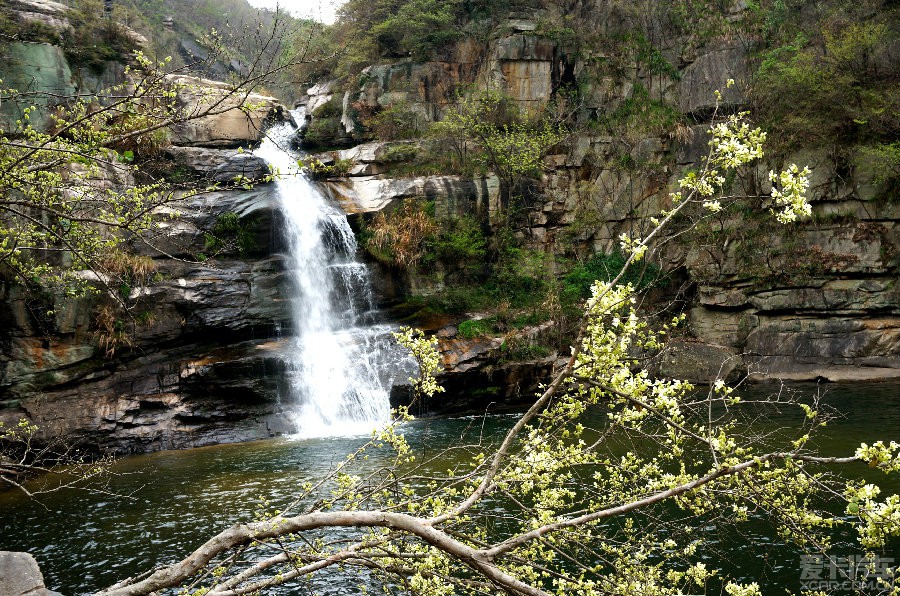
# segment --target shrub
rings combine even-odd
[[[885,24],[873,19],[866,22],[849,23],[843,20],[821,23],[811,38],[801,34],[764,54],[754,82],[753,95],[757,108],[769,127],[776,130],[783,149],[851,141],[891,139],[900,126],[900,87],[897,83],[900,69],[895,63],[884,69],[876,57],[897,40],[897,34]]]
[[[552,124],[547,113],[530,116],[522,113],[513,99],[496,91],[483,91],[474,96],[461,99],[458,105],[448,111],[444,119],[433,124],[428,135],[437,142],[439,148],[451,163],[455,161],[460,169],[480,169],[493,171],[500,179],[506,193],[513,192],[525,178],[538,176],[543,168],[543,156],[566,137],[566,131]]]
[[[205,245],[204,250],[213,254],[218,254],[232,249],[242,256],[252,253],[256,248],[256,239],[252,229],[251,222],[241,220],[240,216],[233,212],[226,212],[218,216],[212,230],[205,235]]]
[[[22,40],[33,42],[45,42],[53,44],[59,44],[61,37],[59,32],[54,28],[40,21],[29,21],[23,26],[19,35]]]
[[[502,343],[500,348],[501,354],[500,359],[504,362],[518,362],[532,360],[547,357],[553,352],[549,347],[535,343],[531,340],[526,338],[511,336]]]
[[[94,333],[98,346],[103,352],[105,358],[111,358],[118,352],[125,348],[130,348],[134,346],[133,340],[120,312],[112,306],[102,305],[95,314],[94,321],[96,329]]]
[[[413,160],[416,156],[418,152],[418,148],[413,144],[401,144],[387,147],[383,156],[383,161],[390,163],[397,162],[408,162]]]
[[[345,135],[339,119],[335,118],[315,118],[310,123],[303,137],[303,145],[307,147],[325,148],[337,146]]]
[[[407,0],[370,29],[369,33],[381,49],[384,54],[397,56],[412,55],[413,59],[421,61],[429,58],[439,49],[445,47],[460,37],[461,33],[456,23],[460,8],[463,4],[462,0]]]
[[[329,100],[312,111],[312,116],[315,118],[340,118],[343,114],[343,108],[341,99],[336,95]]]
[[[333,163],[328,165],[317,159],[315,159],[305,162],[300,162],[302,167],[306,167],[315,179],[346,176],[350,171],[353,165],[353,161],[348,159],[336,159]]]
[[[572,302],[590,297],[591,288],[596,280],[611,281],[621,272],[626,260],[623,254],[617,251],[610,254],[598,253],[583,263],[579,263],[564,277],[562,293],[567,302]],[[657,265],[647,264],[643,269],[636,267],[631,267],[619,282],[624,285],[630,283],[638,290],[648,289],[659,283],[661,276],[661,270]]]
[[[487,241],[481,226],[477,220],[467,215],[450,221],[429,241],[429,258],[441,261],[446,265],[457,266],[462,263],[466,269],[476,269],[485,259]]]
[[[616,133],[631,138],[640,138],[650,135],[659,135],[672,132],[681,122],[682,114],[675,108],[662,101],[654,99],[650,96],[648,89],[639,83],[635,83],[632,88],[631,96],[620,104],[616,109],[601,118],[599,124]]]
[[[102,73],[108,61],[123,61],[136,47],[135,41],[129,36],[127,31],[112,19],[103,18],[102,4],[95,0],[82,0],[79,4],[79,10],[68,12],[68,18],[72,25],[72,34],[65,37],[63,48],[70,64],[87,67],[97,73]]]
[[[421,136],[424,132],[426,125],[425,119],[422,114],[415,110],[407,102],[397,102],[388,105],[369,120],[368,125],[379,140],[388,141],[415,138]]]

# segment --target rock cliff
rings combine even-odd
[[[278,218],[270,187],[262,180],[270,173],[266,162],[242,151],[258,143],[265,125],[290,117],[274,98],[250,94],[251,111],[238,109],[236,99],[227,97],[222,83],[181,76],[170,78],[183,113],[198,113],[215,102],[214,112],[174,128],[162,156],[164,174],[226,183],[238,176],[262,183],[254,189],[211,192],[174,201],[159,213],[160,227],[155,237],[130,241],[130,251],[150,262],[128,287],[117,288],[121,298],[134,306],[130,316],[107,308],[109,302],[102,292],[74,300],[47,290],[27,289],[12,280],[0,280],[0,420],[11,425],[24,416],[39,426],[41,435],[65,435],[100,449],[131,452],[184,447],[266,437],[285,431],[272,414],[277,410],[283,373],[279,330],[288,327],[286,289],[277,236]],[[44,43],[12,43],[5,48],[10,59],[0,70],[4,84],[29,80],[41,98],[94,92],[97,85],[124,83],[122,64],[113,62],[97,77],[71,65],[59,47]],[[128,181],[115,168],[97,173],[99,185],[115,188]],[[14,120],[20,117],[20,105],[4,102],[2,117]],[[34,9],[65,14],[66,6],[41,2]],[[223,218],[234,224],[222,230]],[[39,129],[47,120],[32,120]],[[198,254],[209,259],[198,263]]]
[[[152,278],[129,290],[135,318],[122,321],[121,329],[130,334],[129,345],[119,346],[114,355],[99,349],[100,338],[111,331],[98,324],[101,296],[90,296],[74,301],[48,294],[40,296],[23,292],[19,286],[3,283],[0,311],[0,420],[10,423],[27,416],[47,435],[71,435],[101,448],[128,453],[268,437],[286,431],[272,415],[278,410],[284,369],[278,330],[288,327],[289,317],[281,257],[277,256],[275,211],[268,187],[262,186],[250,191],[210,193],[175,206],[182,214],[178,221],[168,222],[153,247],[134,246],[135,252],[155,255]],[[250,252],[226,251],[203,265],[180,260],[208,249],[206,235],[223,213],[238,213],[254,241]],[[160,256],[156,249],[163,248],[176,259]]]
[[[658,105],[672,106],[688,124],[669,134],[609,136],[581,128],[560,154],[548,155],[539,190],[540,199],[525,235],[535,247],[557,254],[615,250],[619,235],[647,225],[647,218],[666,206],[667,195],[707,151],[707,120],[719,89],[725,111],[747,109],[757,62],[754,40],[735,36],[658,35],[654,63],[633,52],[630,60],[609,69],[614,34],[589,49],[577,49],[545,26],[545,15],[538,13],[501,22],[487,42],[463,41],[446,60],[422,63],[406,60],[366,67],[350,85],[331,80],[308,90],[308,128],[317,127],[317,108],[331,102],[342,108],[326,117],[339,124],[333,137],[318,145],[358,145],[320,158],[343,163],[343,174],[324,183],[353,212],[376,212],[414,196],[434,203],[438,220],[469,213],[488,218],[500,208],[497,178],[470,180],[444,176],[402,177],[392,176],[391,147],[408,141],[372,143],[365,115],[401,106],[426,122],[440,120],[461,86],[498,89],[526,109],[561,99],[569,83],[581,84],[575,118],[583,121],[614,114],[640,101],[643,92]],[[658,248],[654,257],[687,292],[688,332],[660,361],[661,370],[703,381],[713,377],[724,360],[726,369],[760,379],[852,381],[900,378],[900,289],[897,282],[900,259],[900,208],[896,194],[885,194],[864,151],[809,147],[766,159],[756,171],[744,172],[736,184],[763,200],[746,204],[741,216],[698,225],[675,241]],[[814,216],[808,221],[782,228],[768,223],[765,198],[771,187],[766,173],[789,163],[808,164],[814,171],[811,191]],[[580,2],[596,28],[614,32],[616,19],[609,4]],[[873,61],[889,61],[893,46],[877,48]],[[737,2],[725,19],[736,22],[747,16]]]

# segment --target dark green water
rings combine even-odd
[[[38,505],[13,492],[0,493],[0,549],[32,552],[42,566],[48,586],[66,594],[91,592],[161,563],[179,559],[210,536],[236,522],[252,520],[260,497],[268,498],[275,508],[290,502],[298,486],[320,476],[366,439],[361,437],[293,441],[286,439],[129,457],[118,462],[113,489],[119,494],[134,494],[132,499],[77,492],[60,492],[45,496]],[[819,440],[822,453],[830,455],[850,454],[861,441],[900,440],[900,384],[828,385],[826,402],[844,413],[844,418],[829,425],[828,434]],[[515,421],[513,415],[419,420],[405,428],[409,441],[422,456],[447,446],[498,436]],[[729,543],[748,560],[747,575],[753,577],[758,567],[789,579],[797,577],[795,559],[767,565],[767,537],[749,527],[747,535],[721,537],[722,544]],[[357,593],[356,582],[348,579],[345,586],[332,581],[328,593]],[[885,491],[900,492],[900,480],[877,478]],[[784,417],[774,424],[791,425],[798,420]],[[377,456],[369,462],[377,466]]]

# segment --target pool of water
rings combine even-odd
[[[278,440],[149,454],[125,458],[115,463],[112,490],[119,496],[67,491],[45,495],[36,503],[15,492],[0,493],[0,550],[27,551],[40,562],[48,586],[65,594],[88,593],[155,566],[181,558],[212,535],[234,523],[252,520],[262,497],[277,509],[292,501],[299,485],[318,478],[365,441],[367,437],[341,437],[328,439]],[[900,384],[827,385],[827,402],[845,415],[830,425],[818,444],[825,455],[845,455],[863,440],[900,440]],[[516,420],[513,414],[416,420],[405,428],[412,447],[424,456],[450,445],[495,439]],[[739,551],[746,548],[747,540],[758,545],[753,556],[763,563],[766,557],[765,535],[752,536],[722,537],[723,543],[734,542]],[[358,593],[355,581],[330,582],[328,593]],[[900,491],[900,480],[885,481],[883,475],[879,481],[885,490]],[[796,576],[796,562],[791,560],[783,572],[789,577]],[[773,421],[773,425],[790,425],[798,420],[789,417]],[[779,573],[777,565],[764,566],[768,573]],[[377,465],[379,456],[374,454],[370,465]]]

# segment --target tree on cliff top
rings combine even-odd
[[[421,462],[400,433],[406,410],[324,478],[302,487],[292,506],[220,532],[184,559],[108,588],[106,595],[138,595],[180,586],[185,594],[251,594],[338,568],[368,573],[388,593],[449,594],[628,594],[640,596],[707,592],[754,596],[773,591],[755,581],[724,576],[717,570],[716,545],[702,530],[711,525],[738,529],[762,520],[773,525],[778,543],[822,566],[839,530],[853,533],[863,554],[864,593],[897,594],[900,589],[885,557],[900,539],[900,494],[880,499],[878,487],[859,479],[838,477],[835,467],[864,463],[885,474],[900,474],[900,443],[877,441],[845,454],[818,454],[811,440],[829,417],[822,404],[786,398],[771,402],[744,401],[720,380],[703,392],[682,381],[653,378],[643,367],[643,357],[658,351],[680,317],[658,326],[637,310],[634,287],[622,284],[624,269],[613,281],[595,283],[571,355],[498,444],[459,445]],[[663,231],[690,208],[715,214],[727,204],[728,175],[761,157],[765,134],[746,125],[741,114],[713,121],[709,154],[699,170],[686,175],[646,237],[620,239],[629,265],[641,260]],[[793,166],[770,176],[775,187],[766,207],[784,224],[810,214],[804,197],[810,171]],[[398,336],[422,365],[416,391],[429,396],[438,390],[433,375],[441,365],[432,341],[408,330]],[[800,427],[763,435],[755,421],[772,415],[775,407],[802,413]],[[393,465],[374,470],[363,465],[370,451],[387,449]],[[832,563],[842,581],[811,590],[818,595],[842,586],[858,571]]]

